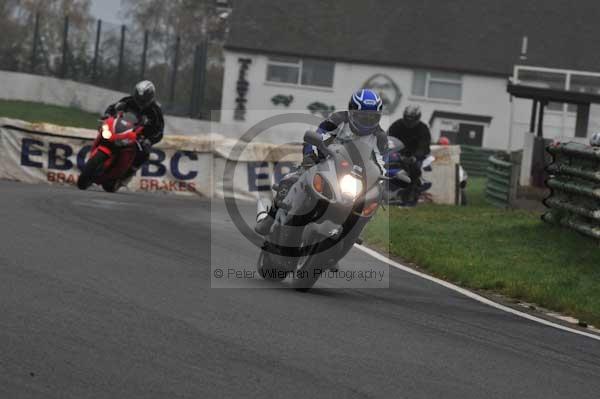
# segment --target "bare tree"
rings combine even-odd
[[[127,14],[131,19],[138,30],[150,32],[156,44],[159,44],[166,61],[170,60],[173,44],[178,36],[182,39],[182,51],[190,53],[206,34],[212,43],[222,45],[224,38],[224,23],[218,16],[212,6],[213,1],[207,0],[175,0],[167,2],[163,0],[121,0]]]
[[[32,50],[34,34],[33,34],[36,15],[38,15],[40,21],[38,42],[36,47],[39,54],[39,59],[51,70],[56,68],[62,51],[65,22],[65,17],[69,16],[69,46],[72,54],[73,50],[84,48],[89,40],[89,28],[91,19],[90,12],[90,0],[23,0],[17,1],[3,0],[9,7],[8,14],[14,23],[20,27],[22,45],[20,58],[29,59]]]
[[[0,0],[0,26],[2,26],[2,39],[0,42],[0,68],[11,70],[18,70],[20,66],[24,61],[23,52],[24,54],[24,47],[22,39],[24,28],[19,22],[17,18],[17,10],[20,0]]]
[[[163,0],[121,0],[127,15],[131,20],[134,27],[140,32],[149,31],[151,40],[148,57],[149,62],[148,69],[149,74],[163,90],[170,88],[169,76],[168,72],[172,66],[177,38],[181,38],[179,52],[179,71],[176,89],[177,94],[184,102],[191,94],[191,85],[193,78],[195,48],[205,39],[208,43],[208,55],[209,67],[207,71],[207,90],[206,97],[210,104],[204,104],[205,110],[218,108],[220,104],[222,79],[223,57],[222,51],[224,39],[225,23],[218,15],[214,7],[214,0],[173,0],[167,2]]]

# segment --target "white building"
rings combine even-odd
[[[600,26],[593,16],[600,15],[600,2],[580,0],[577,8],[561,0],[546,0],[487,2],[469,0],[416,2],[407,0],[356,1],[310,0],[299,2],[292,0],[235,2],[225,56],[225,72],[222,106],[222,122],[250,126],[268,115],[296,111],[324,114],[333,109],[346,109],[351,92],[363,87],[375,88],[383,95],[390,118],[387,123],[400,118],[406,104],[421,105],[424,120],[430,123],[434,141],[444,134],[455,143],[498,149],[521,148],[524,133],[530,129],[531,100],[511,99],[507,91],[508,78],[513,77],[535,86],[598,93],[600,89],[600,74],[573,72],[579,70],[600,70]],[[575,137],[576,108],[565,104],[549,104],[545,110],[544,137]],[[586,136],[599,127],[593,108],[589,130],[576,132],[578,136]],[[296,133],[270,135],[269,140],[287,139]],[[574,30],[572,26],[584,26],[589,29]]]

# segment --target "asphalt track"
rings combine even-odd
[[[600,342],[545,326],[488,307],[435,284],[395,269],[391,270],[389,289],[327,289],[327,280],[307,294],[288,289],[211,289],[211,275],[214,264],[253,263],[258,251],[239,234],[222,207],[199,199],[122,193],[81,192],[68,188],[0,182],[0,398],[227,398],[231,397],[340,398],[600,398]],[[387,270],[385,265],[354,249],[350,261]],[[256,279],[245,282],[259,288],[269,283]]]

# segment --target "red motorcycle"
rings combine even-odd
[[[89,158],[82,170],[77,182],[78,189],[85,190],[95,183],[102,186],[106,192],[115,192],[119,189],[121,180],[132,167],[137,151],[141,149],[138,138],[143,135],[143,125],[135,114],[119,112],[116,117],[111,116],[103,120],[91,150]]]

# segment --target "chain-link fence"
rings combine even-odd
[[[61,24],[44,19],[43,15],[30,15],[24,22],[9,26],[0,42],[0,69],[51,76],[82,82],[128,93],[136,82],[143,79],[152,80],[157,87],[158,99],[167,113],[196,118],[208,117],[211,109],[220,105],[212,95],[205,101],[208,47],[213,45],[199,37],[197,41],[182,40],[176,35],[139,31],[124,25],[117,25],[105,21],[64,18]],[[218,77],[223,75],[218,71],[209,70]]]

